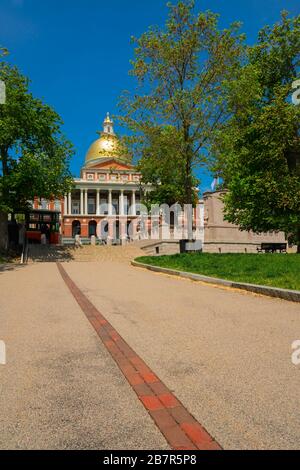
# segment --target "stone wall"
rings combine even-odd
[[[171,255],[180,253],[180,248],[179,241],[159,241],[159,239],[156,243],[145,245],[147,246],[141,246],[142,249],[147,256],[148,256]]]
[[[209,192],[204,194],[204,252],[219,253],[256,253],[258,248],[263,243],[286,243],[285,236],[283,232],[276,233],[272,232],[261,234],[256,234],[252,232],[241,231],[238,226],[232,224],[224,220],[224,205],[222,199],[223,192],[218,191],[213,193]]]

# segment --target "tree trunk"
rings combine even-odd
[[[3,212],[0,211],[0,252],[4,252],[3,253],[7,252],[8,248],[8,217],[7,213]]]
[[[184,118],[182,123],[183,139],[183,151],[184,165],[185,163],[184,170],[184,183],[185,187],[184,190],[185,200],[185,204],[192,204],[192,167],[191,169],[192,161],[192,150],[190,146],[190,126],[186,118]]]
[[[187,151],[185,165],[185,203],[188,204],[192,204],[193,202],[193,196],[192,177],[193,179],[192,172],[192,158],[189,154],[189,148]]]
[[[185,175],[185,203],[187,206],[186,214],[187,220],[187,238],[190,240],[194,239],[193,238],[193,195],[192,178],[191,159],[189,155],[186,156]]]

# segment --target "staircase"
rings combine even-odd
[[[69,262],[73,261],[78,262],[106,262],[113,261],[129,263],[135,258],[145,254],[142,249],[134,244],[130,244],[123,246],[98,246],[86,245],[76,248],[72,246],[37,245],[33,244],[29,245],[28,254],[28,263],[47,262]]]
[[[74,260],[74,248],[66,246],[47,245],[33,244],[28,244],[28,252],[27,261],[28,263],[43,262],[59,262],[57,261],[65,262]]]

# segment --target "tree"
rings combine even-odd
[[[217,159],[213,169],[224,178],[224,186],[229,190],[225,196],[225,216],[228,221],[238,224],[242,229],[260,232],[284,230],[290,240],[298,244],[298,251],[300,251],[300,108],[292,104],[292,84],[299,72],[300,60],[300,16],[290,19],[287,13],[283,11],[281,20],[271,28],[267,26],[259,34],[258,43],[248,49],[248,59],[237,80],[226,85],[229,111],[233,114],[215,140],[215,151]]]
[[[68,169],[68,164],[72,151],[71,143],[66,140],[61,131],[62,120],[52,108],[33,96],[28,90],[29,82],[19,71],[16,67],[10,65],[3,60],[0,64],[0,80],[4,81],[6,86],[6,102],[0,106],[0,159],[1,163],[0,182],[0,250],[6,251],[8,239],[7,230],[8,213],[25,210],[29,207],[29,203],[35,196],[48,198],[59,197],[69,190],[72,184],[72,179]]]
[[[184,161],[178,152],[178,144],[180,137],[173,126],[166,126],[163,128],[158,128],[148,135],[149,143],[142,149],[142,156],[138,163],[137,168],[141,171],[142,177],[142,181],[151,184],[151,191],[147,193],[146,197],[144,202],[149,206],[152,204],[166,204],[170,206],[177,203],[181,205],[185,204],[184,175]],[[193,176],[193,186],[195,189],[199,181]],[[193,194],[194,198],[192,203],[196,203],[196,189]]]
[[[128,139],[134,155],[142,156],[140,164],[144,183],[153,182],[153,175],[161,182],[156,187],[156,198],[159,199],[168,193],[171,199],[177,198],[188,205],[194,203],[195,189],[194,167],[205,163],[207,158],[207,149],[210,143],[212,134],[220,127],[225,118],[222,95],[222,81],[227,77],[233,76],[238,66],[244,37],[238,33],[239,24],[235,23],[227,29],[218,30],[218,15],[208,12],[196,14],[194,10],[194,1],[180,1],[175,5],[168,4],[169,14],[165,28],[152,27],[138,39],[132,38],[137,45],[131,75],[138,80],[138,89],[136,95],[124,94],[121,100],[123,114],[120,119],[132,132],[134,136]]]

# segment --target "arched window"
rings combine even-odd
[[[97,234],[97,222],[95,221],[90,221],[89,224],[89,237],[94,236],[98,235]]]

